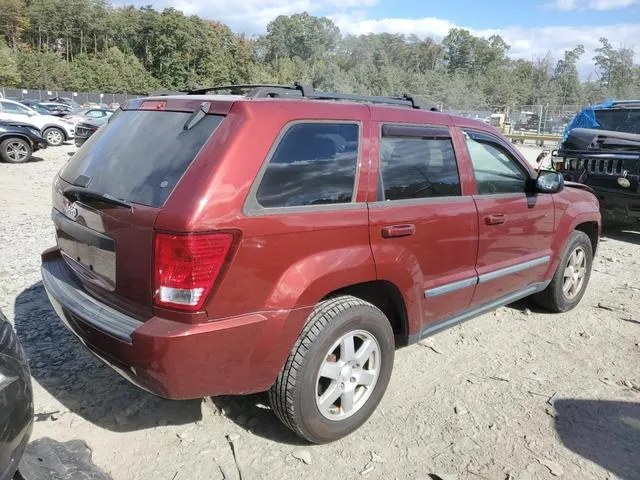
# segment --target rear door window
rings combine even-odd
[[[378,200],[398,200],[455,196],[461,195],[461,188],[456,158],[448,129],[444,127],[385,125],[382,130],[380,149],[380,164],[381,172],[379,194]]]
[[[224,116],[207,115],[190,129],[185,129],[185,125],[193,115],[187,112],[143,111],[119,111],[109,119],[109,123],[97,131],[74,155],[61,173],[61,177],[69,183],[99,191],[123,200],[155,207],[163,206],[168,197],[197,154],[220,123]]]
[[[269,162],[256,193],[256,200],[260,206],[267,208],[310,206],[317,205],[348,203],[353,200],[357,167],[359,126],[355,124],[339,123],[300,123],[292,126],[284,133]]]

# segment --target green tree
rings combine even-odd
[[[470,73],[474,65],[475,60],[474,56],[476,43],[477,39],[471,35],[469,31],[459,28],[455,28],[450,30],[448,34],[443,39],[442,44],[447,70],[450,74],[459,72],[466,73]]]
[[[20,52],[18,58],[18,66],[21,78],[21,82],[23,87],[34,89],[63,89],[68,88],[71,84],[71,73],[70,64],[64,60],[62,56],[53,52],[42,52],[27,50]]]
[[[16,49],[20,42],[21,37],[28,25],[29,21],[27,14],[27,9],[24,0],[0,0],[0,35],[4,36],[7,42],[12,48]]]
[[[298,57],[304,61],[315,60],[335,50],[340,37],[339,28],[328,18],[312,16],[305,12],[288,16],[281,15],[267,25],[267,33],[265,37],[265,41],[267,48],[267,61],[277,61],[283,57]]]
[[[0,85],[8,87],[15,87],[19,86],[20,80],[20,75],[17,62],[16,53],[9,48],[7,46],[3,38],[0,38]]]
[[[596,54],[593,58],[594,62],[600,73],[600,84],[602,91],[613,97],[622,98],[630,94],[633,89],[634,77],[635,70],[633,62],[634,56],[634,51],[629,48],[614,49],[606,38],[600,38],[601,47],[595,50]]]
[[[581,95],[581,85],[577,68],[577,63],[580,58],[585,52],[583,45],[578,45],[575,49],[564,51],[564,58],[558,61],[555,70],[553,80],[558,89],[559,94],[558,101],[562,104],[575,104],[580,103]]]

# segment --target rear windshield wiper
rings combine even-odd
[[[125,207],[131,209],[133,208],[132,204],[126,201],[114,197],[108,194],[100,192],[83,187],[75,186],[67,187],[63,192],[63,196],[64,196],[72,200],[81,200],[90,201],[92,200],[118,206]]]
[[[202,102],[198,107],[191,115],[185,123],[183,128],[185,131],[191,129],[197,125],[202,119],[204,119],[208,112],[210,107],[210,102]]]

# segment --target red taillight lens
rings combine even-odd
[[[155,250],[154,255],[155,267],[154,300],[156,305],[190,311],[195,311],[200,309],[210,292],[224,265],[233,243],[234,235],[226,232],[222,233],[195,235],[178,235],[162,233],[157,233],[155,237]]]

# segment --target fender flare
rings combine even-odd
[[[8,133],[0,134],[0,143],[10,138],[18,138],[23,140],[29,143],[30,147],[33,148],[31,140],[26,135],[18,133],[16,133],[10,132],[12,133],[6,132]]]

